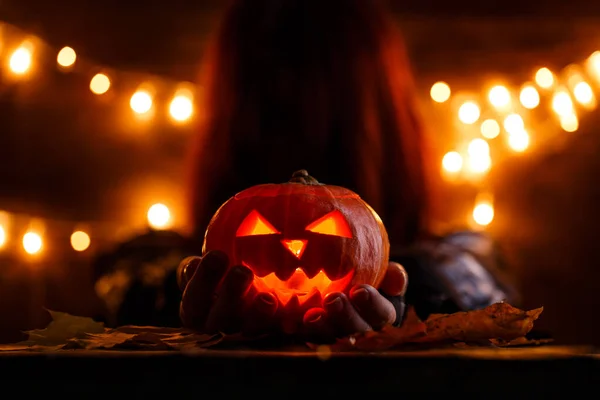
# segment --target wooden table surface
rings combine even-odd
[[[526,394],[555,393],[560,390],[595,390],[600,382],[600,351],[589,347],[546,346],[526,348],[459,348],[411,351],[390,351],[374,353],[345,352],[332,354],[307,350],[276,350],[270,351],[246,349],[221,350],[215,349],[196,349],[192,351],[92,351],[82,350],[46,352],[16,351],[0,351],[0,380],[3,388],[16,387],[20,393],[36,394],[54,392],[66,394],[86,394],[82,398],[133,395],[139,397],[190,396],[200,392],[224,396],[245,396],[256,391],[263,396],[288,394],[328,398],[334,395],[355,395],[365,392],[376,394],[425,393],[478,393],[510,395],[519,398]]]

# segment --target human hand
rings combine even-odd
[[[348,296],[340,292],[330,293],[323,299],[323,308],[312,308],[305,313],[303,323],[307,336],[317,341],[330,341],[339,337],[343,337],[372,330],[377,330],[402,318],[399,314],[404,312],[403,305],[397,308],[375,288],[369,285],[362,284],[352,287]],[[382,292],[389,296],[402,296],[406,291],[408,280],[407,273],[401,265],[391,261],[381,286]]]
[[[259,293],[253,288],[254,273],[245,266],[235,266],[229,267],[229,259],[224,253],[217,251],[212,251],[201,257],[188,257],[181,262],[178,271],[178,281],[183,293],[180,309],[180,315],[182,322],[185,327],[207,333],[223,332],[224,333],[241,332],[249,335],[262,333],[270,329],[278,305],[276,297],[269,293]]]

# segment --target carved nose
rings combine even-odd
[[[306,240],[281,240],[282,244],[295,256],[299,259],[301,258],[306,246],[307,242]]]

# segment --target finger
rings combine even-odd
[[[177,269],[177,282],[179,287],[181,291],[184,291],[189,281],[195,272],[200,263],[203,258],[196,256],[190,256],[181,261]]]
[[[367,322],[363,319],[361,317],[350,302],[345,294],[338,292],[334,293],[331,293],[325,297],[324,308],[327,313],[327,321],[331,323],[334,329],[334,333],[339,337],[342,337],[371,330],[371,328]]]
[[[388,268],[381,285],[380,288],[383,292],[389,296],[403,296],[406,292],[408,284],[408,275],[406,271],[403,266],[398,263],[394,262],[389,262]]]
[[[215,251],[208,253],[203,257],[187,285],[183,294],[180,309],[180,314],[183,326],[194,329],[203,329],[206,318],[210,310],[213,301],[213,297],[216,289],[222,280],[228,268],[228,258],[224,253]]]
[[[380,330],[384,325],[393,324],[396,320],[396,311],[393,304],[379,293],[376,289],[369,285],[356,285],[350,292],[350,301],[361,317],[366,322],[375,330]]]
[[[277,311],[278,305],[277,300],[273,294],[267,292],[263,292],[256,295],[252,301],[250,306],[244,313],[244,322],[243,331],[246,336],[255,336],[270,331],[274,325],[274,317]]]
[[[328,320],[327,312],[322,308],[312,308],[306,312],[303,318],[304,333],[306,337],[307,341],[315,343],[327,343],[335,340],[335,335],[332,322]]]
[[[242,311],[247,300],[245,296],[253,281],[254,276],[252,271],[248,268],[244,266],[233,266],[227,273],[218,292],[216,300],[207,318],[206,327],[208,333],[220,331],[225,333],[238,332],[242,330]]]

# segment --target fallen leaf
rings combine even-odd
[[[19,343],[20,345],[31,346],[37,345],[40,346],[53,346],[65,344],[69,339],[82,337],[86,334],[91,333],[103,333],[106,329],[103,323],[99,323],[88,317],[84,317],[74,316],[66,313],[49,310],[52,320],[46,328],[42,329],[26,331],[25,333],[28,334],[28,339]]]
[[[472,341],[492,339],[512,340],[526,335],[533,327],[533,322],[538,319],[544,308],[540,308],[529,311],[524,311],[514,307],[507,303],[502,302],[493,304],[483,309],[444,315],[435,315],[425,321],[427,328],[427,335],[417,340],[421,342],[438,342],[448,340],[468,342]]]

